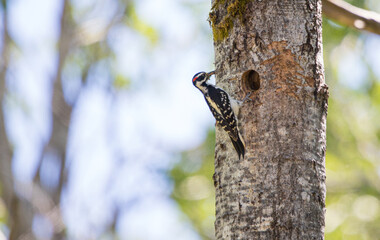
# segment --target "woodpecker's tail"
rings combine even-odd
[[[237,153],[239,157],[239,159],[241,159],[241,155],[244,159],[245,151],[245,145],[240,134],[239,135],[239,136],[236,142],[234,139],[230,138]]]

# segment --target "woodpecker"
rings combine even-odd
[[[200,90],[204,96],[207,103],[212,113],[216,120],[216,124],[220,126],[227,132],[238,155],[239,159],[245,155],[245,145],[242,137],[239,132],[238,128],[237,117],[239,110],[239,102],[233,99],[222,89],[215,86],[206,82],[216,73],[213,71],[208,73],[204,72],[200,72],[194,75],[192,81],[194,86]]]

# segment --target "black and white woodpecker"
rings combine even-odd
[[[200,72],[194,75],[192,81],[194,86],[200,90],[203,94],[208,105],[212,113],[216,120],[216,124],[223,128],[223,130],[227,132],[238,155],[239,159],[245,155],[245,145],[242,137],[239,132],[238,128],[237,117],[239,110],[239,102],[233,99],[222,89],[215,86],[206,82],[216,73],[213,71],[208,73],[204,72]]]

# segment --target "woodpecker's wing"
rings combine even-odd
[[[229,135],[234,146],[240,157],[242,155],[244,158],[245,149],[244,145],[238,131],[237,125],[237,121],[233,110],[231,106],[230,100],[228,94],[224,90],[214,87],[210,87],[207,94],[205,96],[206,101],[210,109],[216,120],[216,123],[224,129]]]
[[[218,88],[213,87],[209,89],[208,93],[205,97],[210,109],[216,120],[217,124],[221,126],[230,136],[232,138],[236,141],[238,137],[237,122],[233,111],[231,105],[229,97],[227,93],[223,90]]]

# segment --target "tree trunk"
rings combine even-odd
[[[232,0],[213,0],[210,16],[214,37],[216,76],[217,85],[226,90],[233,98],[241,100],[250,91],[252,100],[243,104],[239,117],[239,126],[246,144],[246,155],[244,159],[239,159],[226,133],[219,127],[216,131],[215,168],[214,182],[216,189],[216,219],[215,226],[217,239],[324,239],[325,186],[326,115],[328,94],[323,75],[321,0],[306,0],[292,1],[288,0],[266,1]]]

